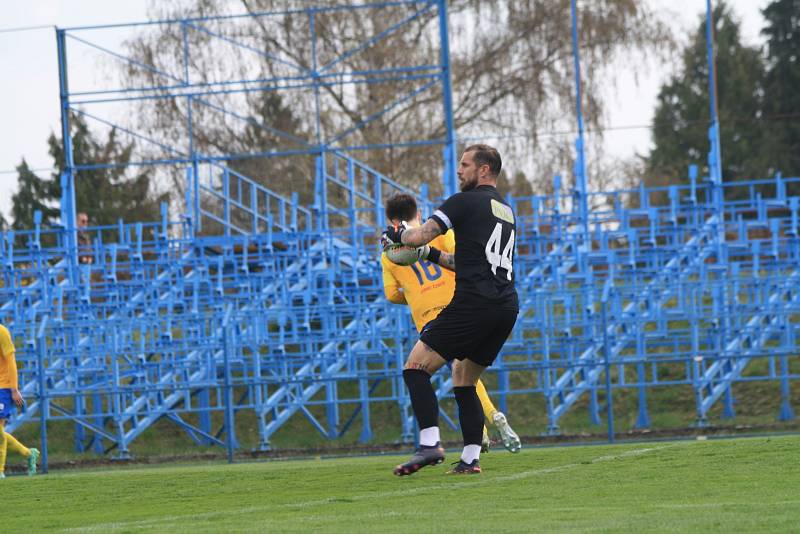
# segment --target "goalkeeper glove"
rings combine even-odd
[[[388,226],[381,236],[381,244],[384,249],[389,245],[398,244],[402,244],[401,235],[408,227],[406,222],[402,221],[398,224]]]
[[[424,245],[416,249],[418,258],[421,262],[426,260],[432,263],[438,264],[441,256],[441,251],[429,245]]]

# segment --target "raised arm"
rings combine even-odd
[[[409,228],[402,232],[401,239],[401,243],[414,247],[419,247],[428,243],[442,233],[440,226],[432,219],[430,219],[420,226],[413,228]]]
[[[420,259],[427,260],[437,264],[451,271],[455,271],[455,267],[454,254],[438,250],[434,247],[429,247],[425,245],[443,233],[439,224],[434,219],[429,219],[426,223],[419,227],[406,229],[401,235],[401,240],[403,244],[416,247],[425,247],[419,249],[421,252]]]
[[[454,254],[441,251],[426,244],[443,233],[442,229],[439,223],[430,218],[426,223],[421,226],[413,228],[408,228],[401,225],[389,226],[382,236],[382,241],[386,247],[386,243],[400,243],[417,248],[420,260],[427,260],[437,264],[449,270],[454,271],[455,267]]]

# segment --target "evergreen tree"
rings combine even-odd
[[[786,176],[800,176],[800,56],[800,0],[775,0],[762,11],[767,23],[761,33],[766,39],[766,71],[764,87],[764,115],[768,142],[766,147],[769,160],[774,169],[780,171]]]
[[[12,228],[16,230],[31,229],[34,225],[34,211],[42,211],[42,222],[46,225],[51,224],[59,218],[59,210],[54,207],[54,183],[50,180],[41,178],[31,171],[26,161],[23,159],[20,165],[16,168],[18,175],[18,190],[12,197],[12,205],[11,216],[13,221]]]
[[[156,197],[152,194],[149,170],[139,167],[134,177],[128,177],[129,163],[133,147],[132,143],[124,144],[117,139],[117,131],[112,128],[104,142],[97,140],[89,130],[85,121],[79,114],[73,114],[70,119],[74,164],[113,163],[121,166],[78,171],[75,176],[75,198],[77,211],[88,213],[92,225],[108,225],[115,224],[119,218],[129,222],[158,220],[160,211],[159,204],[168,198],[166,194]],[[65,167],[63,143],[52,133],[48,141],[50,154],[54,160],[54,167],[60,169]],[[60,198],[60,177],[56,173],[53,177],[55,198]]]
[[[767,159],[764,153],[763,129],[760,122],[763,67],[758,50],[741,44],[739,24],[726,4],[720,1],[713,13],[716,40],[717,104],[721,130],[722,158],[722,175],[724,181],[749,180],[765,177],[769,170]],[[653,128],[654,147],[648,158],[646,180],[649,185],[687,182],[687,164],[694,163],[703,168],[707,167],[706,156],[709,150],[708,129],[710,122],[705,17],[683,53],[683,63],[679,73],[663,86],[659,93]]]

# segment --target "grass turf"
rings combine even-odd
[[[390,456],[136,468],[57,473],[33,478],[10,477],[1,482],[8,512],[3,519],[3,532],[233,532],[380,531],[385,532],[498,531],[502,532],[605,531],[793,531],[800,523],[800,465],[797,461],[800,437],[781,437],[526,449],[516,456],[503,451],[483,455],[481,476],[445,476],[445,466],[429,467],[410,477],[396,478],[390,469],[406,457]],[[448,461],[458,459],[458,452],[449,452]]]

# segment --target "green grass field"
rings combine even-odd
[[[498,531],[502,532],[605,531],[788,532],[800,530],[800,436],[526,449],[517,455],[498,450],[482,457],[484,473],[478,476],[445,476],[446,466],[459,455],[449,451],[446,465],[427,468],[410,477],[396,478],[390,469],[406,456],[382,456],[161,467],[62,472],[33,478],[9,477],[2,483],[6,511],[2,526],[2,532],[305,532],[309,531],[384,532]]]

